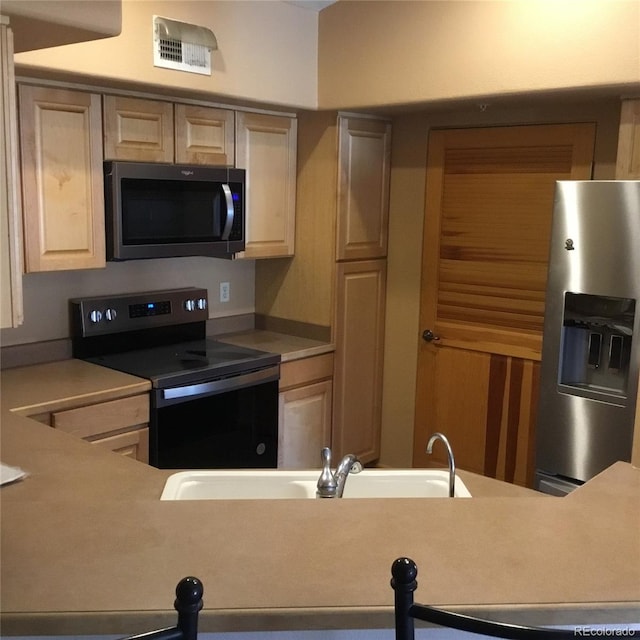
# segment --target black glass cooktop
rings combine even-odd
[[[210,339],[203,339],[123,352],[85,358],[87,361],[140,377],[150,379],[154,388],[164,388],[212,380],[248,372],[280,363],[281,355],[233,345]]]

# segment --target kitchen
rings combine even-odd
[[[580,59],[565,67],[539,58],[539,48],[512,28],[513,40],[503,44],[502,57],[517,61],[508,80],[485,72],[493,57],[494,40],[487,49],[478,15],[472,25],[466,24],[465,47],[474,51],[474,57],[462,56],[466,71],[446,66],[459,61],[460,51],[443,60],[441,51],[450,50],[458,40],[458,28],[451,21],[461,16],[451,7],[422,21],[440,25],[437,37],[423,38],[427,46],[434,47],[429,58],[438,61],[437,69],[421,74],[422,56],[402,61],[406,26],[420,22],[399,11],[381,13],[361,11],[354,2],[326,9],[319,16],[291,7],[260,3],[261,20],[242,12],[246,32],[262,47],[264,24],[273,29],[273,42],[288,43],[298,51],[308,51],[308,41],[315,41],[316,20],[320,21],[318,90],[300,67],[302,55],[279,66],[271,50],[260,58],[274,65],[259,83],[251,70],[243,76],[244,65],[225,47],[224,58],[228,71],[221,74],[219,93],[252,102],[289,105],[293,107],[357,110],[361,107],[410,104],[414,112],[394,116],[390,204],[386,338],[382,415],[381,464],[404,466],[411,464],[415,378],[414,366],[416,337],[419,333],[418,315],[426,137],[423,132],[429,127],[588,120],[598,122],[594,178],[614,177],[621,95],[632,96],[637,89],[636,18],[634,3],[618,3],[604,12],[605,3],[587,3],[584,12],[556,15],[548,23],[558,30],[548,36],[563,51],[556,56],[562,60],[569,51],[580,51]],[[266,294],[254,283],[254,266],[249,262],[216,262],[216,273],[210,273],[206,259],[181,259],[171,266],[160,264],[112,264],[104,271],[76,271],[25,276],[25,328],[2,331],[3,344],[20,344],[67,337],[66,300],[70,297],[127,288],[135,277],[136,289],[191,285],[202,286],[214,292],[214,315],[224,317],[262,311],[260,298]],[[170,77],[143,65],[144,54],[121,60],[111,55],[74,55],[72,67],[63,54],[58,62],[53,51],[16,56],[20,74],[28,75],[29,66],[58,68],[57,73],[111,78],[114,85],[126,80],[164,86]],[[357,42],[357,34],[344,35],[329,19],[342,24],[344,12],[359,25],[385,26],[384,45]],[[349,46],[360,46],[376,64],[368,77],[345,66]],[[169,94],[201,93],[203,85],[183,74]],[[231,282],[231,306],[216,302],[219,282]],[[198,23],[197,17],[175,6],[167,5],[164,14]],[[129,41],[144,42],[137,29],[150,30],[146,14],[129,34]],[[406,68],[407,82],[379,82],[381,68],[390,79]],[[508,49],[523,40],[536,51],[536,56]],[[124,18],[135,19],[136,3],[123,3]],[[255,265],[255,282],[261,282],[263,265]],[[403,20],[403,28],[389,29],[390,20]],[[283,32],[295,20],[297,36]],[[47,318],[45,330],[39,326],[38,316]],[[339,64],[344,76],[330,75]],[[211,25],[222,43],[224,32]],[[423,3],[435,6],[420,10],[436,11],[438,3]],[[555,55],[550,45],[544,49],[548,56]],[[424,103],[434,103],[427,109],[415,109]],[[236,36],[228,46],[240,46]],[[459,101],[455,108],[442,101]],[[584,50],[584,41],[589,41],[588,56]],[[363,96],[349,94],[359,88]],[[562,96],[545,95],[560,90]],[[312,37],[302,38],[304,28]],[[228,12],[232,3],[222,3]],[[299,95],[291,96],[294,85]],[[482,11],[480,2],[473,11]],[[322,317],[322,326],[331,323]]]

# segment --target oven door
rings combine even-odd
[[[154,390],[152,394],[150,430],[150,464],[159,468],[172,469],[271,468],[277,468],[278,416],[278,391],[279,365],[230,377],[190,385]]]

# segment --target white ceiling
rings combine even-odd
[[[320,11],[324,8],[332,4],[338,0],[286,0],[288,3],[316,11]]]

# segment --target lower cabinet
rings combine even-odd
[[[282,363],[281,368],[279,412],[278,468],[287,469],[301,469],[320,468],[320,449],[331,444],[332,381],[333,365],[333,353]]]
[[[52,412],[48,421],[51,426],[142,462],[148,463],[148,443],[149,399],[147,393],[134,396],[55,412]]]
[[[332,425],[332,451],[336,460],[349,453],[357,455],[362,463],[370,463],[380,457],[380,445],[386,289],[386,259],[369,260],[337,263],[336,284],[336,309],[335,332],[336,358],[334,373],[334,395]]]

